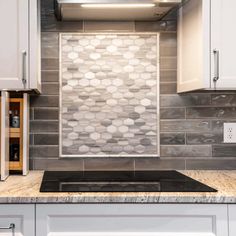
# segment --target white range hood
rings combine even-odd
[[[174,8],[179,6],[182,2],[182,0],[98,0],[55,0],[55,9],[58,20],[72,21],[81,20],[139,20],[143,20],[147,21],[154,20],[159,20],[171,10]]]

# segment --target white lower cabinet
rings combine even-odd
[[[236,205],[229,205],[227,210],[227,205],[221,204],[217,205],[211,204],[35,204],[0,204],[0,236],[236,236]],[[11,228],[14,223],[14,229]]]
[[[36,236],[228,236],[227,205],[189,204],[43,204],[41,205],[36,205]],[[236,236],[235,232],[232,236]]]
[[[24,204],[26,205],[20,204],[2,204],[4,205],[0,205],[0,236],[34,236],[35,234],[35,205],[31,204]]]
[[[236,205],[228,205],[229,219],[229,236],[236,236]]]

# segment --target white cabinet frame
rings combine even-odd
[[[30,133],[29,125],[30,123],[29,112],[30,114],[29,109],[30,105],[29,100],[29,94],[25,93],[23,95],[23,172],[22,174],[26,176],[29,170],[29,131]]]
[[[5,91],[2,91],[1,94],[1,102],[0,123],[1,127],[0,129],[1,133],[0,142],[0,171],[0,180],[5,180],[9,175],[9,93]]]

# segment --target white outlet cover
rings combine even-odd
[[[224,123],[224,143],[236,143],[236,123]]]

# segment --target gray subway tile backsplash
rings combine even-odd
[[[163,160],[159,158],[149,158],[145,157],[147,158],[136,158],[135,161],[135,170],[148,170],[148,171],[161,169],[162,170],[173,170],[171,169],[184,170],[185,168],[185,161],[183,158],[182,160],[178,159],[179,160],[173,159]]]
[[[176,56],[172,57],[165,57],[161,55],[160,60],[160,70],[172,70],[177,69],[177,58]],[[176,93],[176,90],[175,91]]]
[[[177,83],[176,82],[172,82],[166,83],[161,82],[160,85],[160,94],[175,94],[176,92],[177,87]]]
[[[41,68],[43,71],[46,70],[59,70],[59,59],[57,58],[42,58],[41,63]]]
[[[186,137],[185,133],[160,133],[160,144],[163,145],[184,145],[186,141],[185,140],[185,135]]]
[[[120,157],[112,158],[103,158],[99,157],[101,158],[96,158],[84,159],[84,169],[90,171],[95,170],[99,171],[110,170],[114,171],[123,170],[134,170],[134,162],[133,158],[118,158]]]
[[[160,22],[153,21],[149,22],[145,21],[139,21],[135,22],[135,31],[138,32],[161,32],[172,31],[176,32],[177,27],[177,23],[176,20],[172,20],[168,21],[158,21]]]
[[[39,158],[43,159],[52,158],[58,158],[59,154],[59,146],[45,146],[47,145],[41,146],[35,145],[31,145],[30,150],[30,157],[33,158]]]
[[[59,35],[58,33],[46,32],[42,32],[41,35],[41,54],[42,58],[58,58],[59,56],[58,52],[59,50]]]
[[[162,46],[166,47],[175,48],[177,47],[177,33],[175,32],[164,32],[166,33],[162,33],[160,36],[160,47],[164,47]],[[175,55],[173,56],[176,56],[176,52]]]
[[[209,133],[187,133],[186,138],[186,143],[189,144],[219,144],[223,143],[223,133],[213,133],[207,132]]]
[[[185,108],[161,108],[160,111],[160,119],[185,119]]]
[[[58,108],[34,108],[33,110],[34,116],[34,120],[58,120],[59,118],[59,113]]]
[[[41,74],[41,79],[42,83],[49,82],[54,82],[59,83],[59,70],[51,71],[49,71],[45,70],[47,71],[42,71]]]
[[[62,170],[73,171],[83,171],[84,169],[84,164],[83,160],[79,159],[65,160],[56,158],[52,158],[46,159],[37,158],[33,160],[33,168],[37,170],[43,170],[58,171]]]
[[[58,134],[34,134],[34,145],[59,145],[59,138]]]
[[[59,122],[57,121],[45,121],[33,120],[35,121],[30,121],[30,132],[33,133],[44,133],[44,132],[48,133],[53,132],[51,133],[58,132],[59,128]]]
[[[160,128],[161,132],[188,132],[203,132],[210,131],[211,129],[211,122],[208,120],[161,120],[160,123]]]
[[[42,14],[41,23],[41,28],[42,32],[82,32],[83,30],[83,21],[75,22],[69,21],[65,22],[57,21],[53,13],[49,15],[45,14]]]
[[[171,70],[160,70],[160,82],[176,82],[177,80],[177,70],[175,69]]]
[[[232,159],[227,159],[229,160],[223,159],[224,160],[218,159],[208,158],[210,159],[206,159],[202,160],[203,159],[195,160],[186,160],[186,169],[189,170],[223,170],[235,170],[236,168],[236,161]]]
[[[43,83],[42,86],[42,93],[46,95],[59,95],[59,84],[57,83]]]
[[[172,157],[181,158],[190,158],[201,157],[199,158],[207,157],[211,157],[212,154],[211,147],[210,145],[169,145],[165,145],[161,146],[161,154],[162,158],[167,158],[165,157],[174,158]]]
[[[187,118],[191,119],[206,118],[220,118],[224,119],[228,118],[229,119],[235,117],[236,117],[236,107],[195,107],[193,108],[187,108],[186,113]]]
[[[217,106],[236,106],[236,94],[213,94],[212,97],[212,105]]]
[[[176,57],[177,53],[177,37],[176,33],[164,33],[166,34],[161,34],[160,39],[160,53],[162,57]]]
[[[35,135],[31,134],[29,136],[29,145],[32,146],[34,145],[34,136]]]
[[[171,46],[166,45],[168,46],[160,45],[160,52],[163,57],[175,57],[177,52],[177,47],[175,46],[169,47]]]
[[[135,27],[135,25],[133,21],[116,21],[112,22],[100,21],[85,21],[84,24],[84,32],[100,32],[111,31],[120,32],[118,31],[125,32],[130,32],[134,31]]]
[[[174,95],[167,96],[169,95],[162,96],[161,94],[160,99],[160,103],[161,107],[189,107],[202,106],[206,106],[210,107],[211,105],[211,98],[210,94],[180,94],[178,95],[177,96],[176,91]]]
[[[236,93],[233,91],[197,91],[192,93],[182,94],[176,94],[177,68],[177,61],[176,57],[177,53],[177,37],[176,32],[177,26],[175,13],[164,19],[166,20],[159,22],[67,22],[57,22],[53,13],[53,0],[42,0],[42,72],[43,94],[39,96],[35,95],[31,95],[30,152],[30,168],[44,170],[109,170],[119,170],[123,169],[127,170],[186,169],[236,169],[236,145],[223,144],[223,122],[236,122]],[[64,32],[99,32],[108,31],[119,32],[123,31],[128,32],[161,32],[160,37],[160,56],[161,60],[160,81],[160,88],[161,92],[160,99],[160,131],[161,156],[157,158],[144,157],[132,158],[72,158],[63,159],[59,158],[59,148],[58,144],[59,126],[58,120],[59,100],[58,92],[59,78],[59,60],[58,41],[59,33]]]
[[[236,145],[234,144],[225,144],[223,145],[213,145],[212,149],[213,157],[221,157],[219,158],[226,157],[231,157],[236,159]]]
[[[35,95],[32,95],[30,98],[30,106],[33,107],[54,107],[58,108],[59,106],[59,96],[47,96],[43,95],[39,96]]]

